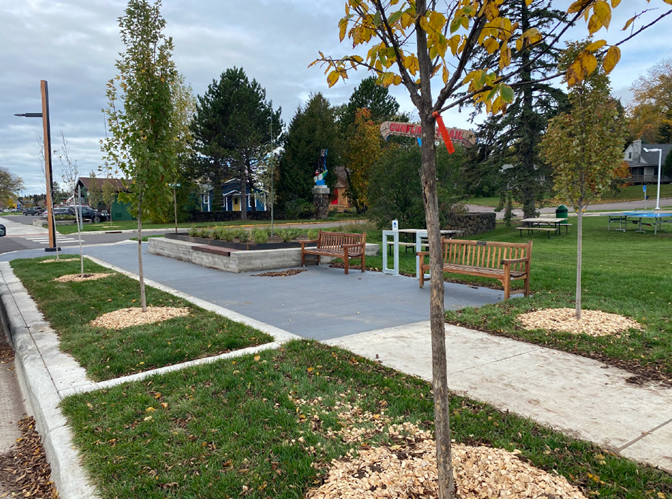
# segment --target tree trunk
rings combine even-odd
[[[523,207],[524,218],[534,218],[536,214],[535,196],[537,189],[542,188],[535,172],[535,150],[534,137],[537,131],[533,129],[535,112],[533,105],[533,88],[531,84],[532,78],[530,66],[530,49],[522,51],[521,58],[522,70],[520,74],[520,80],[522,84],[522,112],[521,119],[523,126],[519,153],[523,177],[518,179],[518,186],[522,181],[521,195]],[[522,16],[521,14],[522,32],[526,32],[530,28],[529,11],[525,0],[521,0]]]
[[[138,204],[138,271],[140,287],[140,294],[142,311],[146,312],[147,310],[144,277],[142,257],[142,187],[139,185]]]
[[[583,208],[581,205],[578,210],[577,231],[577,268],[576,291],[576,309],[575,313],[577,320],[581,320],[581,292],[582,284],[581,280],[582,272],[582,224]]]
[[[241,220],[247,220],[247,173],[245,167],[241,168],[240,181],[240,190]]]
[[[452,466],[450,423],[449,414],[449,400],[447,384],[447,369],[445,336],[444,283],[442,264],[442,250],[436,180],[435,141],[435,120],[431,113],[432,105],[430,78],[430,61],[427,46],[426,34],[419,28],[416,32],[421,84],[421,94],[418,108],[422,129],[421,155],[422,159],[421,176],[429,245],[431,278],[430,285],[430,319],[432,354],[432,380],[434,400],[434,416],[437,453],[439,499],[453,499],[455,495],[455,487]],[[426,11],[426,0],[417,0],[416,11],[421,17]]]

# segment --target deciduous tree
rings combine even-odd
[[[147,0],[129,0],[125,13],[119,20],[120,35],[125,48],[115,65],[119,73],[107,83],[108,108],[104,109],[110,134],[101,144],[105,162],[112,168],[121,170],[132,183],[129,192],[119,195],[131,203],[138,219],[138,251],[141,303],[143,311],[147,311],[142,260],[142,220],[147,206],[169,204],[172,192],[168,184],[176,175],[178,153],[181,149],[180,139],[175,121],[173,87],[179,77],[172,58],[173,44],[172,39],[163,33],[166,23],[160,12],[161,0],[151,3]]]
[[[17,199],[20,191],[24,188],[24,184],[22,178],[11,172],[6,168],[0,166],[0,202],[1,202],[7,205],[14,203]]]
[[[433,385],[435,401],[435,425],[440,499],[455,495],[451,458],[445,345],[443,273],[436,179],[435,148],[435,127],[440,113],[471,100],[482,103],[488,113],[504,112],[514,97],[514,89],[521,86],[513,81],[522,68],[510,67],[513,48],[520,50],[525,46],[544,42],[550,47],[557,45],[572,24],[585,18],[590,35],[610,26],[612,8],[619,4],[621,0],[576,0],[568,6],[569,21],[545,36],[534,28],[523,32],[520,25],[500,14],[501,0],[448,0],[444,2],[433,0],[345,0],[345,15],[339,23],[340,39],[348,37],[355,48],[366,45],[368,49],[364,57],[358,54],[335,58],[322,54],[314,63],[326,64],[327,82],[332,85],[347,77],[350,70],[362,67],[375,72],[379,83],[386,85],[404,85],[419,114],[422,130],[422,180],[430,258],[431,286],[430,315],[432,342]],[[620,59],[620,48],[616,45],[606,48],[606,42],[599,40],[588,46],[567,69],[567,82],[573,85],[595,70],[599,61],[594,53],[604,53],[604,66],[609,72]],[[479,66],[474,57],[478,46],[498,55],[496,66]],[[432,77],[439,79],[436,84],[437,94],[433,98]],[[455,94],[464,89],[466,94],[458,98]],[[659,20],[670,14],[671,10],[660,15]],[[627,25],[638,21],[633,17]],[[671,5],[672,0],[662,0]]]
[[[672,143],[672,58],[663,60],[648,70],[647,74],[638,78],[632,85],[633,99],[628,108],[628,121],[631,135],[635,138],[639,138],[648,143]]]
[[[371,111],[367,108],[362,108],[357,111],[354,123],[348,128],[343,157],[346,175],[348,180],[348,186],[346,192],[347,197],[359,213],[365,212],[368,207],[368,189],[370,181],[370,174],[372,166],[381,158],[383,142],[378,126],[371,118]]]
[[[609,80],[602,70],[598,69],[570,89],[569,97],[571,112],[559,116],[551,120],[542,144],[543,155],[553,167],[555,186],[558,196],[572,205],[577,214],[577,255],[576,318],[581,319],[582,223],[583,213],[590,204],[595,202],[611,187],[614,176],[623,159],[623,141],[627,132],[624,121],[619,118],[619,110],[615,100],[610,95]],[[568,52],[572,56],[583,48],[573,44],[574,52]]]

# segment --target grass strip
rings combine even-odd
[[[43,264],[39,262],[53,257],[31,259],[18,259],[10,262],[14,271],[60,338],[61,350],[70,354],[84,367],[91,378],[98,381],[122,376],[270,342],[272,337],[264,333],[195,306],[187,301],[151,287],[146,288],[148,306],[189,307],[193,310],[189,316],[172,319],[159,323],[114,330],[90,326],[89,322],[103,314],[124,308],[139,306],[139,282],[85,259],[85,273],[113,272],[111,276],[100,280],[84,282],[53,282],[55,278],[69,274],[79,274],[80,261]]]
[[[310,341],[293,341],[276,350],[202,366],[96,392],[76,395],[63,400],[63,409],[75,433],[75,442],[82,451],[84,462],[103,498],[194,498],[198,497],[303,498],[309,488],[320,486],[332,459],[340,459],[357,450],[391,443],[387,429],[391,423],[414,422],[424,429],[433,429],[433,404],[430,384],[343,351]],[[451,416],[453,437],[457,442],[521,450],[523,458],[539,468],[562,475],[590,495],[618,498],[672,497],[672,476],[610,453],[584,441],[576,440],[526,419],[462,397],[451,396]]]

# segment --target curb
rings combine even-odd
[[[0,281],[1,319],[15,352],[15,366],[20,387],[25,400],[26,410],[35,417],[37,429],[41,435],[46,456],[51,468],[51,479],[55,484],[61,499],[85,499],[98,496],[81,465],[81,457],[73,447],[72,434],[60,409],[59,405],[62,399],[46,366],[33,334],[40,334],[47,324],[23,285],[14,274],[8,262],[1,262],[0,268],[1,277]]]

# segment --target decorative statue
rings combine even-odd
[[[321,151],[320,157],[317,162],[317,168],[315,172],[314,179],[316,186],[326,186],[326,176],[328,171],[326,166],[327,150],[325,149]]]

